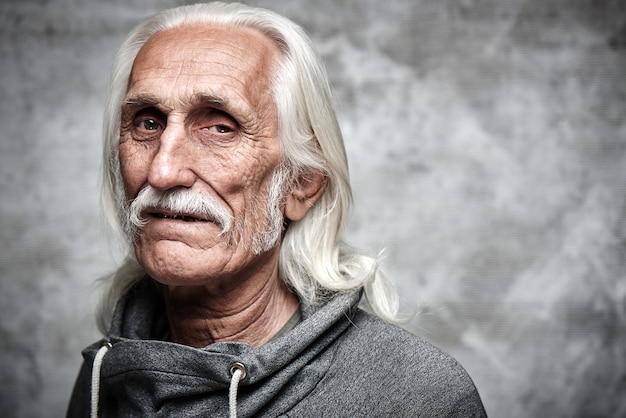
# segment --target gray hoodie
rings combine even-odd
[[[486,415],[475,386],[463,368],[451,357],[401,328],[384,322],[358,308],[361,292],[338,294],[320,308],[301,304],[302,320],[294,329],[258,348],[237,342],[217,343],[198,349],[167,341],[167,323],[162,298],[154,285],[145,281],[126,294],[118,304],[107,339],[86,348],[83,352],[84,359],[67,412],[67,417],[87,417],[90,413],[90,402],[95,399],[101,417],[151,416],[206,417],[251,416],[278,417],[482,417]],[[234,363],[245,369],[245,376],[235,371]],[[92,387],[92,373],[98,378]]]

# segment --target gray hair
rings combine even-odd
[[[113,64],[108,101],[104,117],[103,208],[108,221],[127,247],[128,255],[123,265],[105,280],[107,287],[97,312],[98,325],[103,332],[107,331],[114,306],[123,293],[146,274],[135,259],[131,237],[124,233],[122,226],[126,204],[118,154],[120,126],[120,108],[126,93],[134,60],[140,49],[151,36],[158,32],[190,24],[212,24],[245,27],[256,29],[275,42],[283,54],[273,77],[273,94],[279,118],[279,132],[285,163],[291,172],[292,180],[310,173],[321,173],[326,177],[327,185],[323,194],[302,220],[291,223],[282,241],[279,265],[279,275],[297,294],[303,301],[315,305],[337,292],[364,288],[363,306],[387,321],[395,321],[398,305],[395,289],[391,281],[380,271],[378,259],[358,254],[348,249],[340,240],[348,220],[352,199],[347,160],[342,137],[332,104],[329,82],[324,67],[309,38],[298,25],[273,12],[240,4],[216,2],[178,7],[164,11],[140,23],[129,35],[118,51]]]

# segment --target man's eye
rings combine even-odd
[[[215,125],[210,128],[210,130],[212,130],[218,133],[223,134],[230,133],[234,131],[232,128],[226,125]]]
[[[164,126],[163,119],[156,117],[152,117],[152,115],[136,115],[132,121],[130,132],[134,139],[140,141],[144,141],[158,139],[161,135],[165,128]]]
[[[139,123],[139,128],[144,129],[150,131],[152,131],[160,129],[160,124],[154,119],[145,119]]]

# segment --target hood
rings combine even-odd
[[[336,347],[332,344],[350,325],[360,299],[360,291],[338,294],[320,308],[301,304],[302,320],[296,327],[284,335],[258,348],[242,343],[232,342],[215,343],[199,349],[164,341],[168,329],[163,300],[157,288],[151,280],[145,280],[129,291],[118,303],[106,345],[94,344],[82,352],[88,364],[94,364],[94,377],[99,370],[99,385],[94,386],[101,416],[224,416],[233,415],[234,409],[242,416],[261,414],[279,415],[287,411],[312,391],[329,369]],[[235,364],[244,369],[244,373],[232,373]],[[229,387],[231,391],[229,406]]]

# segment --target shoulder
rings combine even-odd
[[[341,355],[347,357],[357,357],[370,360],[374,364],[382,371],[393,368],[396,374],[404,370],[407,378],[413,373],[419,372],[421,376],[437,375],[439,379],[447,377],[453,378],[457,377],[464,378],[467,374],[460,364],[448,354],[419,337],[396,325],[390,324],[364,311],[359,311],[352,320],[352,324],[343,336]]]
[[[334,364],[339,369],[348,368],[359,375],[360,389],[371,392],[370,396],[385,395],[381,402],[391,402],[395,412],[406,413],[419,411],[426,412],[425,416],[441,415],[452,416],[484,416],[484,410],[477,391],[473,382],[465,370],[453,357],[417,336],[398,326],[387,323],[374,316],[359,310],[352,320],[352,324],[342,337]]]
[[[377,317],[366,312],[359,310],[352,320],[352,324],[343,337],[354,344],[354,348],[362,354],[372,357],[383,353],[388,360],[394,359],[400,360],[407,365],[411,364],[421,370],[432,368],[435,363],[440,371],[442,366],[450,366],[443,369],[447,371],[465,372],[456,360],[442,350],[399,326],[388,323]]]

